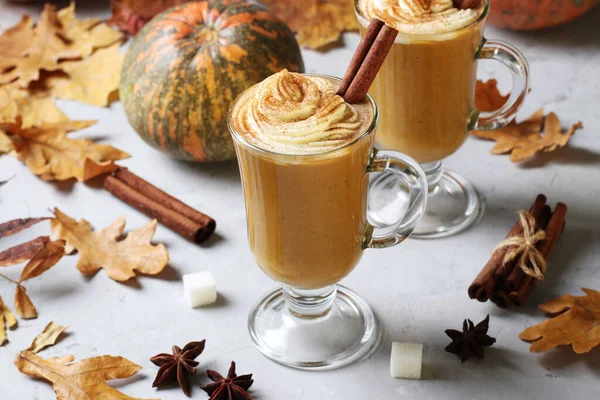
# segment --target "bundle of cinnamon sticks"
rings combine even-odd
[[[210,217],[192,208],[129,171],[127,168],[119,167],[104,179],[104,188],[109,192],[123,201],[178,233],[187,239],[198,244],[204,242],[212,235],[216,228],[216,222]]]
[[[523,305],[538,279],[525,273],[517,264],[518,257],[506,263],[505,256],[511,250],[510,246],[496,249],[488,262],[470,286],[468,292],[470,298],[483,302],[490,300],[500,307],[505,308],[512,304],[519,306]],[[537,228],[545,231],[545,238],[536,243],[536,248],[547,263],[564,229],[567,206],[562,203],[558,203],[553,212],[547,202],[546,195],[540,194],[528,211],[535,220]],[[524,233],[521,221],[517,222],[506,237],[523,237]]]

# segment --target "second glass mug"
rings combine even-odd
[[[271,152],[257,147],[246,140],[243,132],[236,132],[231,122],[231,111],[228,119],[238,158],[245,199],[250,247],[256,261],[263,271],[284,287],[270,293],[255,304],[249,316],[249,332],[256,347],[267,357],[290,367],[315,370],[336,368],[363,357],[377,348],[381,334],[370,306],[352,291],[336,283],[352,271],[367,248],[387,248],[400,243],[408,237],[420,220],[427,203],[427,181],[423,170],[416,161],[396,151],[374,150],[374,137],[379,115],[374,99],[368,96],[373,112],[373,119],[368,129],[351,142],[337,149],[316,154],[298,155]],[[404,183],[404,189],[410,198],[410,206],[404,214],[387,226],[375,228],[367,220],[368,175],[373,172],[394,176]],[[322,76],[339,85],[340,79]]]
[[[429,186],[429,202],[425,215],[411,237],[421,238],[439,238],[457,233],[473,225],[483,215],[484,206],[475,189],[465,178],[453,171],[443,169],[441,160],[451,155],[461,147],[472,130],[493,130],[502,127],[513,119],[528,90],[528,65],[523,55],[511,45],[500,41],[489,41],[484,38],[483,33],[490,6],[488,0],[484,0],[482,14],[473,22],[457,30],[436,34],[407,34],[400,32],[369,92],[380,107],[381,121],[376,140],[376,145],[403,152],[420,162],[427,175]],[[504,106],[493,112],[481,112],[474,107],[477,60],[494,59],[508,67],[513,77],[513,87],[510,97]],[[380,205],[394,201],[400,203],[407,200],[396,194],[394,179],[388,176],[379,176],[372,180],[370,203],[382,209]],[[369,216],[373,221],[383,224],[395,215],[369,209]],[[373,0],[355,0],[355,10],[363,32],[369,22],[360,12],[360,4]]]

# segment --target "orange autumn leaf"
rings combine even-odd
[[[67,121],[68,117],[57,107],[53,100],[47,93],[31,94],[29,91],[18,88],[13,84],[0,86],[0,124],[15,123],[20,118],[22,127],[27,128],[36,125],[40,125],[44,123],[57,123]],[[3,148],[0,144],[0,154]]]
[[[583,288],[582,290],[587,295],[578,297],[569,295],[565,295],[538,306],[545,312],[558,315],[539,324],[526,329],[518,336],[521,340],[531,342],[530,352],[544,352],[558,346],[571,344],[575,353],[580,354],[588,352],[600,343],[600,292],[590,289]]]
[[[491,79],[485,82],[477,79],[475,94],[475,104],[478,110],[485,112],[492,112],[501,108],[508,99],[510,95],[502,95],[497,87],[497,80]]]
[[[27,88],[29,83],[38,79],[41,70],[52,71],[59,69],[61,61],[67,59],[74,59],[89,56],[94,49],[108,46],[120,40],[121,34],[109,28],[98,20],[76,20],[74,12],[74,4],[56,13],[56,6],[46,4],[38,22],[34,24],[30,17],[24,16],[19,24],[0,35],[0,50],[4,56],[0,62],[0,84],[15,83],[18,87]]]
[[[308,0],[291,2],[287,0],[262,0],[261,2],[267,6],[270,12],[288,24],[292,30],[298,34],[298,41],[300,45],[310,48],[316,49],[335,42],[340,39],[342,32],[358,30],[359,25],[355,15],[353,1],[349,0]]]
[[[43,79],[42,83],[52,95],[58,98],[74,100],[97,106],[108,106],[110,94],[119,89],[120,75],[124,54],[119,53],[119,43],[106,48],[98,50],[84,60],[76,61],[66,61],[61,64],[61,72],[50,75]]]
[[[36,307],[33,304],[30,298],[26,292],[26,288],[19,284],[16,288],[14,303],[16,313],[23,319],[35,319],[38,315]]]
[[[146,225],[130,233],[122,240],[118,241],[125,227],[125,217],[119,217],[110,226],[96,232],[93,231],[90,223],[84,219],[77,221],[64,214],[60,210],[54,209],[55,218],[51,220],[52,232],[55,237],[66,241],[68,254],[74,249],[78,251],[79,259],[76,267],[84,274],[94,274],[100,269],[104,269],[110,278],[117,281],[125,281],[135,276],[135,271],[151,275],[160,273],[167,265],[169,258],[168,252],[163,244],[153,245],[150,242],[156,230],[157,221],[153,220]]]
[[[128,396],[105,383],[110,380],[128,378],[136,374],[142,367],[122,357],[116,357],[107,355],[84,359],[74,363],[74,356],[70,355],[60,358],[56,357],[45,359],[30,351],[22,351],[16,357],[14,363],[21,373],[50,382],[59,400],[103,400],[107,399],[116,400],[142,400]]]
[[[60,336],[67,328],[67,327],[56,323],[52,320],[45,328],[43,332],[38,335],[33,341],[29,348],[25,350],[29,352],[36,353],[50,346],[54,345]]]
[[[109,145],[97,144],[87,139],[70,139],[66,133],[92,126],[97,121],[67,121],[62,123],[46,124],[37,127],[23,128],[17,124],[10,124],[5,126],[5,132],[9,134],[17,157],[27,165],[31,171],[45,180],[65,180],[74,178],[80,181],[85,181],[107,172],[113,171],[116,167],[113,161],[126,158],[130,155]]]
[[[0,347],[6,343],[7,339],[7,328],[11,328],[11,329],[15,327],[17,323],[16,317],[4,303],[0,295]]]
[[[569,140],[577,130],[583,128],[583,124],[579,121],[564,133],[558,116],[554,113],[544,115],[543,109],[540,109],[522,122],[512,121],[504,127],[491,131],[472,131],[474,136],[484,139],[497,141],[495,145],[490,151],[491,154],[503,154],[510,153],[510,161],[515,162],[520,162],[529,158],[540,152],[552,152],[558,148],[566,146]],[[477,108],[482,111],[493,111],[498,109],[505,103],[510,95],[502,96],[497,88],[497,82],[493,79],[486,82],[477,81],[475,100]]]

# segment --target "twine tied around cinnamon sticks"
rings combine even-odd
[[[494,252],[507,248],[509,249],[503,259],[503,263],[507,264],[518,258],[517,266],[527,275],[532,277],[538,280],[542,280],[547,269],[547,263],[543,256],[537,248],[537,243],[546,238],[546,231],[537,229],[535,217],[526,211],[519,211],[519,221],[523,230],[523,236],[513,236],[506,239],[499,244],[494,250]]]

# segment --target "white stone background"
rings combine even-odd
[[[145,145],[130,128],[119,102],[105,109],[62,100],[60,106],[72,119],[99,119],[98,124],[73,136],[94,138],[130,152],[133,157],[122,164],[200,210],[212,215],[218,222],[218,234],[205,246],[194,246],[160,225],[154,240],[167,244],[171,259],[168,269],[158,277],[140,277],[136,283],[120,284],[108,279],[103,272],[87,279],[75,269],[76,257],[67,257],[46,274],[27,283],[28,292],[39,310],[39,319],[19,322],[19,329],[9,332],[10,344],[0,348],[0,399],[54,399],[54,394],[49,384],[21,375],[11,362],[51,320],[68,325],[70,334],[62,342],[42,353],[45,357],[72,354],[78,359],[106,354],[121,355],[145,367],[136,376],[113,384],[129,395],[143,398],[184,399],[178,388],[156,391],[150,387],[157,369],[148,358],[194,340],[207,338],[207,348],[200,358],[200,371],[209,368],[225,372],[231,360],[237,361],[239,373],[254,372],[255,383],[250,392],[256,399],[323,400],[354,399],[384,400],[393,399],[592,399],[600,395],[600,349],[576,356],[568,346],[540,355],[528,353],[528,345],[517,338],[522,329],[545,320],[537,304],[563,294],[579,295],[581,286],[600,289],[600,206],[600,138],[600,7],[575,23],[536,33],[514,33],[489,27],[485,36],[509,41],[521,48],[531,64],[532,90],[520,115],[527,116],[541,106],[558,112],[565,126],[582,119],[586,129],[577,133],[568,147],[520,165],[512,164],[507,157],[487,154],[493,143],[472,139],[446,163],[469,178],[487,200],[487,213],[480,225],[456,237],[433,241],[410,240],[388,251],[367,251],[360,265],[343,283],[360,293],[374,309],[386,333],[380,350],[368,360],[335,371],[314,373],[286,368],[267,360],[253,347],[246,330],[247,313],[257,298],[275,286],[255,265],[247,245],[243,199],[236,162],[196,166],[174,161]],[[504,310],[468,299],[467,287],[488,259],[493,248],[512,226],[518,210],[527,207],[541,191],[554,203],[561,200],[569,205],[566,230],[553,256],[546,281],[536,287],[525,308]],[[15,175],[12,181],[0,189],[0,220],[48,215],[48,209],[57,206],[75,218],[88,218],[97,229],[125,214],[130,230],[145,224],[149,219],[94,185],[44,183],[12,157],[1,157],[0,180]],[[443,330],[459,327],[465,317],[478,321],[491,314],[490,334],[498,339],[482,361],[472,360],[461,365],[455,356],[442,350],[449,341]],[[425,342],[424,379],[420,381],[393,380],[388,373],[391,341]],[[208,269],[217,277],[220,299],[215,306],[192,310],[184,302],[181,274]],[[343,46],[324,53],[303,50],[307,71],[341,76],[359,39],[357,34],[344,34]],[[21,5],[1,0],[0,25],[2,31],[17,22],[24,11],[37,15],[42,5]],[[108,17],[108,1],[80,1],[77,10],[80,17]],[[480,75],[485,78],[498,74],[503,88],[509,88],[508,74],[491,62],[481,63]],[[45,223],[2,242],[2,249],[48,231]],[[0,279],[0,293],[12,308],[13,285]],[[199,387],[208,380],[201,372],[193,382],[193,398],[207,398]],[[17,278],[20,267],[1,271]]]

